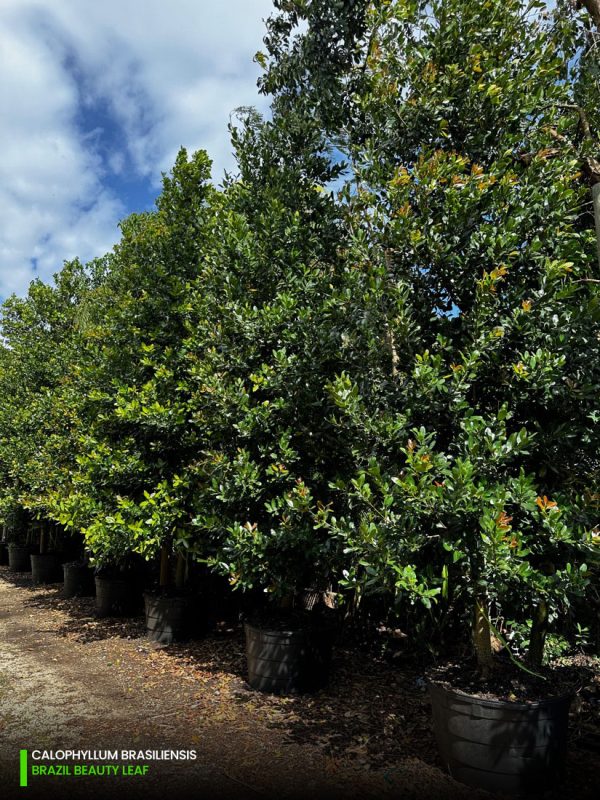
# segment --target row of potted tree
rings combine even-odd
[[[82,542],[57,532],[48,542],[46,526],[39,524],[17,530],[5,526],[0,542],[0,565],[8,566],[11,573],[31,573],[33,585],[55,584],[64,579],[60,597],[71,598],[95,596],[95,613],[100,617],[137,615],[143,598],[147,637],[163,645],[185,640],[199,632],[205,632],[210,624],[210,593],[220,606],[218,617],[228,616],[222,584],[211,587],[205,575],[194,574],[182,553],[175,556],[163,545],[159,561],[149,569],[130,559],[108,569],[94,570],[87,555],[81,555]],[[289,630],[289,614],[275,621],[281,629],[268,630],[246,622],[249,682],[256,689],[280,694],[309,691],[325,685],[329,677],[329,665],[335,629],[333,622],[333,600],[318,592],[310,592],[302,607],[313,612],[311,622],[315,622],[319,610],[318,624],[304,625],[296,630]],[[326,625],[327,616],[322,613],[329,608],[330,624]],[[69,561],[77,550],[80,557]]]
[[[118,569],[133,556],[159,563],[163,598],[155,607],[156,618],[167,615],[169,575],[181,587],[185,564],[196,563],[228,579],[232,589],[264,598],[263,626],[247,625],[250,683],[273,691],[292,688],[296,667],[281,664],[295,652],[310,665],[304,686],[317,686],[326,670],[329,633],[321,615],[306,611],[312,597],[335,597],[337,605],[358,610],[373,596],[410,623],[413,641],[441,649],[471,640],[475,660],[468,691],[456,696],[452,671],[438,677],[431,695],[443,759],[461,780],[512,789],[553,780],[561,765],[568,701],[498,706],[509,684],[528,684],[522,699],[552,693],[552,678],[543,665],[545,638],[566,632],[576,613],[585,621],[597,579],[599,471],[596,397],[600,380],[599,278],[591,190],[600,124],[592,23],[566,3],[390,0],[278,1],[267,27],[261,89],[272,98],[270,119],[243,108],[230,128],[238,171],[214,187],[207,154],[180,152],[153,211],[128,217],[115,250],[90,264],[67,263],[50,286],[34,281],[26,298],[11,298],[3,305],[0,359],[0,501],[6,521],[16,508],[80,533],[97,569]],[[538,735],[541,718],[558,737],[558,746]]]

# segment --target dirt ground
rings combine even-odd
[[[246,798],[384,798],[462,800],[493,797],[460,785],[440,769],[430,728],[429,704],[421,676],[413,669],[376,661],[368,655],[337,649],[331,686],[313,696],[282,698],[253,692],[244,680],[243,634],[238,626],[215,631],[196,641],[167,647],[155,645],[145,638],[143,618],[97,620],[92,599],[61,600],[59,585],[32,587],[30,576],[19,576],[0,566],[0,798],[145,797]],[[197,760],[183,762],[153,761],[145,778],[32,777],[26,790],[18,787],[20,749],[196,750]],[[567,776],[564,787],[546,795],[547,799],[598,797],[597,754],[589,743],[589,708],[576,701]]]

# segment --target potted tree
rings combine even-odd
[[[397,603],[421,603],[430,615],[443,615],[459,631],[472,631],[472,685],[460,686],[451,670],[431,684],[442,759],[464,781],[507,789],[542,789],[558,777],[563,762],[568,701],[554,672],[540,664],[547,621],[557,625],[571,598],[585,587],[599,491],[597,408],[599,340],[597,264],[589,190],[590,158],[598,153],[597,81],[585,23],[565,2],[555,12],[514,0],[476,4],[460,0],[413,3],[381,2],[339,10],[334,26],[345,34],[332,59],[317,46],[330,32],[323,2],[284,7],[270,21],[268,68],[262,84],[301,115],[308,107],[351,164],[351,176],[344,188],[351,241],[347,244],[347,323],[340,328],[347,343],[347,366],[330,384],[340,438],[353,437],[351,461],[339,475],[337,511],[321,496],[322,507],[311,506],[312,518],[338,538],[348,559],[340,585],[358,594],[377,590],[395,595]],[[504,643],[511,630],[502,617],[529,625],[530,654],[516,667],[515,654]]]
[[[326,536],[314,529],[310,520],[288,519],[280,529],[260,530],[258,524],[232,525],[219,551],[209,563],[222,571],[226,570],[234,589],[248,592],[253,598],[244,623],[249,686],[260,691],[278,694],[310,692],[323,687],[328,683],[335,628],[335,612],[324,605],[311,604],[309,611],[304,600],[306,586],[323,586],[330,577],[328,558],[333,555]],[[297,491],[306,491],[302,485]]]
[[[335,26],[344,30],[344,40],[331,59],[317,48],[329,24],[320,2],[283,8],[270,24],[270,63],[263,84],[279,93],[285,103],[312,110],[353,167],[344,194],[348,204],[347,228],[353,232],[347,265],[354,284],[343,334],[348,342],[348,367],[329,385],[339,412],[339,437],[353,435],[355,471],[339,483],[341,511],[312,507],[314,517],[340,539],[349,558],[344,581],[353,592],[394,591],[399,604],[421,601],[429,610],[442,609],[458,630],[473,630],[473,692],[447,672],[448,691],[438,680],[431,690],[443,760],[461,780],[511,789],[542,788],[558,778],[563,760],[568,701],[556,679],[539,665],[547,617],[557,624],[572,595],[582,590],[595,526],[599,485],[597,411],[599,341],[597,260],[589,191],[590,160],[598,150],[597,81],[585,23],[566,3],[542,10],[516,0],[475,4],[461,0],[410,3],[384,2],[340,10]],[[532,651],[520,667],[503,641],[510,626],[501,624],[502,616],[529,624]],[[359,358],[364,341],[370,342],[363,369]]]
[[[101,564],[97,564],[95,578],[96,613],[98,617],[114,616],[129,616],[135,612],[137,594],[136,589],[137,582],[133,565],[128,559],[118,562],[114,561],[110,563],[103,560]]]
[[[539,492],[534,475],[527,475],[518,462],[531,445],[524,429],[509,433],[506,427],[507,409],[503,406],[495,419],[468,415],[461,425],[465,438],[458,436],[449,448],[455,455],[441,449],[424,428],[413,430],[397,470],[387,473],[375,462],[343,488],[348,497],[347,514],[338,517],[327,507],[311,509],[315,522],[343,541],[345,553],[352,554],[341,585],[360,594],[376,591],[395,596],[398,605],[417,602],[452,625],[454,642],[446,640],[441,649],[456,655],[430,672],[429,686],[435,733],[442,761],[456,779],[478,787],[509,792],[540,791],[559,779],[565,764],[569,705],[580,676],[544,663],[544,643],[550,620],[555,630],[562,633],[560,622],[574,597],[582,595],[588,581],[587,561],[594,557],[594,532],[581,521],[587,512],[567,490],[551,499]],[[519,622],[529,630],[527,653],[515,652],[509,641]]]
[[[325,385],[344,364],[347,285],[340,286],[344,268],[341,252],[345,235],[333,194],[324,188],[337,180],[345,167],[330,158],[331,141],[312,116],[286,102],[296,91],[278,101],[275,96],[268,121],[251,109],[241,109],[230,128],[238,173],[225,179],[211,238],[190,296],[189,334],[184,344],[187,360],[187,385],[193,387],[185,414],[197,426],[199,446],[188,473],[195,490],[193,524],[205,546],[201,559],[228,579],[234,590],[245,593],[251,608],[244,621],[249,684],[258,690],[281,693],[313,690],[327,683],[333,634],[329,618],[336,613],[311,600],[336,587],[340,550],[326,529],[317,527],[305,509],[295,509],[296,499],[314,494],[319,502],[327,503],[341,465],[345,464],[349,444],[334,437],[331,416],[335,411]]]
[[[184,341],[190,314],[190,284],[195,280],[206,240],[210,241],[214,212],[211,204],[217,193],[210,181],[210,161],[202,151],[189,158],[182,148],[170,176],[165,175],[156,211],[132,215],[121,223],[122,239],[105,260],[105,270],[86,297],[74,382],[83,387],[84,404],[77,408],[74,443],[78,458],[56,496],[57,517],[75,529],[81,530],[98,570],[96,598],[99,612],[124,605],[129,580],[123,573],[124,563],[155,560],[165,544],[162,578],[168,577],[167,552],[186,550],[178,531],[185,523],[172,519],[172,500],[182,495],[180,506],[185,507],[186,473],[201,446],[196,427],[188,417],[187,398],[197,388],[193,380],[186,386],[187,354]],[[165,594],[158,613],[150,596],[147,600],[149,619],[157,613],[163,616],[170,599]],[[172,601],[181,611],[182,599]]]
[[[164,479],[151,491],[145,491],[143,500],[138,504],[131,501],[123,502],[123,509],[136,521],[131,523],[136,532],[135,550],[148,561],[159,557],[159,571],[157,585],[144,593],[147,636],[152,640],[166,645],[184,637],[188,628],[189,599],[185,591],[188,561],[187,554],[192,550],[199,554],[199,542],[194,541],[190,527],[185,525],[185,520],[189,518],[189,480],[176,476],[171,481]]]
[[[203,559],[215,570],[228,577],[233,590],[244,592],[251,607],[244,621],[249,684],[258,690],[277,693],[312,691],[327,683],[334,635],[326,608],[306,609],[306,589],[320,595],[336,574],[339,552],[327,531],[314,526],[309,514],[294,508],[294,496],[313,492],[326,503],[342,459],[331,434],[333,406],[324,384],[340,366],[343,345],[337,325],[344,312],[342,302],[337,304],[336,246],[340,238],[336,207],[330,194],[314,190],[338,176],[340,168],[315,153],[327,152],[328,144],[310,120],[290,119],[284,107],[277,107],[268,122],[246,110],[232,133],[241,179],[226,181],[214,237],[191,301],[193,332],[188,341],[189,381],[199,387],[190,397],[187,415],[201,424],[201,446],[190,473],[196,488],[194,525],[205,544]]]
[[[5,534],[7,545],[9,568],[14,571],[23,572],[29,572],[31,568],[30,556],[32,549],[32,530],[28,522],[27,512],[21,506],[13,505],[7,514],[6,519]]]
[[[62,594],[63,598],[80,597],[94,595],[95,591],[95,584],[93,571],[86,559],[81,559],[63,563],[63,589]]]
[[[576,684],[574,676],[566,681],[559,671],[543,664],[544,644],[550,618],[560,632],[560,613],[587,585],[587,561],[591,554],[591,537],[580,526],[566,496],[560,504],[537,493],[534,476],[519,473],[495,482],[471,468],[467,482],[465,470],[474,466],[472,456],[440,467],[436,477],[436,514],[448,560],[442,567],[447,598],[464,607],[463,620],[471,620],[473,659],[431,671],[429,689],[432,703],[434,731],[442,760],[455,778],[474,786],[510,792],[539,791],[561,778],[566,758],[568,711]],[[507,642],[511,627],[496,620],[517,619],[529,626],[529,646],[524,658],[516,658]],[[495,456],[500,463],[507,454],[519,449],[518,440],[525,441],[524,433],[508,436],[496,425]],[[494,430],[488,419],[484,430]],[[425,448],[433,463],[435,453]]]
[[[144,490],[141,500],[123,496],[117,497],[117,506],[113,513],[98,520],[86,529],[86,541],[96,555],[110,552],[112,560],[118,552],[121,561],[132,561],[136,559],[145,566],[157,560],[159,565],[157,584],[143,592],[147,633],[150,639],[166,645],[184,636],[188,627],[189,600],[185,588],[187,573],[187,556],[190,552],[200,555],[200,543],[194,539],[190,526],[184,524],[189,517],[189,479],[175,475],[171,480],[165,478],[149,490]],[[96,580],[97,587],[106,592],[105,579]]]
[[[90,554],[90,563],[95,569],[95,597],[96,613],[99,617],[114,616],[127,616],[135,613],[140,600],[140,576],[139,565],[136,561],[131,546],[128,528],[121,512],[117,510],[111,516],[91,518],[83,530],[86,546]]]
[[[59,534],[56,524],[43,520],[35,526],[39,545],[39,552],[30,554],[33,584],[39,584],[56,582],[60,574]]]
[[[163,544],[161,548],[158,589],[144,592],[146,624],[148,638],[162,644],[169,644],[184,637],[186,632],[187,615],[189,603],[184,593],[186,566],[186,559],[181,550],[174,554],[167,544]],[[173,554],[175,558],[175,567],[173,576]]]
[[[70,541],[69,554],[73,560],[63,562],[63,571],[64,579],[62,595],[65,598],[89,596],[95,594],[95,582],[93,569],[90,564],[90,556],[89,551],[85,548],[83,539],[79,533],[78,536]],[[79,557],[73,559],[74,555]]]

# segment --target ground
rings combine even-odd
[[[145,638],[143,618],[96,620],[92,599],[61,600],[59,585],[32,587],[30,576],[19,576],[0,566],[0,797],[30,797],[106,797],[108,778],[31,778],[28,789],[18,788],[19,749],[153,749],[194,749],[198,758],[193,762],[152,761],[148,777],[109,779],[113,797],[162,797],[170,793],[201,798],[385,798],[459,800],[491,798],[457,783],[440,769],[430,728],[429,704],[422,677],[414,667],[393,664],[356,651],[337,648],[330,687],[312,696],[284,698],[255,693],[245,683],[243,637],[239,625],[215,631],[196,641],[167,647],[155,645]],[[597,797],[597,776],[589,701],[575,702],[566,788],[547,795],[547,799]]]

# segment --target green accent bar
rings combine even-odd
[[[20,787],[28,787],[28,750],[20,750]]]

